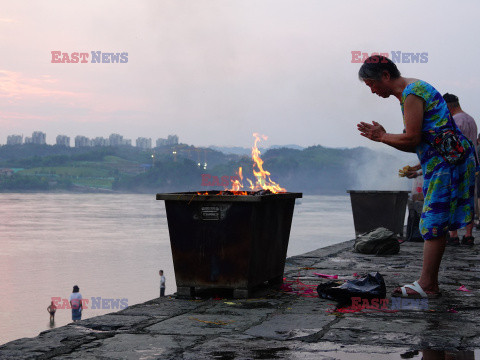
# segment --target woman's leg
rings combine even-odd
[[[444,236],[425,241],[424,246],[423,263],[421,275],[418,281],[419,285],[427,292],[438,292],[439,288],[438,283],[438,277],[440,264],[442,259],[445,248],[446,242],[446,236]]]
[[[441,237],[435,238],[424,242],[423,264],[421,274],[418,283],[423,290],[427,293],[437,293],[439,289],[438,279],[439,269],[445,248],[446,242],[446,234]],[[412,289],[406,287],[407,294],[413,295],[417,293]],[[401,289],[399,287],[394,290],[394,293],[398,293],[401,294]]]

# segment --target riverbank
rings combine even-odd
[[[356,358],[377,359],[397,358],[410,351],[429,349],[457,351],[476,349],[480,343],[480,266],[479,245],[472,247],[447,247],[441,267],[440,278],[443,297],[428,301],[428,306],[421,310],[376,311],[366,310],[351,313],[333,312],[335,306],[332,301],[321,299],[306,291],[302,294],[262,289],[252,299],[242,300],[224,298],[191,300],[168,297],[139,304],[118,312],[92,318],[45,332],[34,338],[23,338],[0,346],[0,359],[98,359],[252,359],[261,358],[298,359],[317,359],[327,357],[342,359]],[[397,284],[412,283],[421,268],[422,243],[403,243],[399,255],[383,257],[357,254],[351,251],[353,240],[289,258],[285,268],[285,281],[298,290],[329,281],[316,277],[314,273],[336,274],[341,279],[352,279],[354,273],[361,274],[378,270],[385,278],[389,295]],[[457,291],[462,284],[468,291]],[[480,241],[480,232],[475,237]]]

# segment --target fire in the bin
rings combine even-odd
[[[256,179],[255,185],[247,178],[250,184],[250,188],[252,191],[261,190],[268,190],[273,193],[286,192],[286,189],[282,188],[281,186],[270,179],[270,172],[263,169],[263,161],[260,157],[260,152],[257,145],[260,140],[260,134],[254,133],[255,141],[254,146],[252,149],[252,158],[254,161],[253,169],[253,173]],[[268,139],[266,136],[262,135],[261,136],[264,140]]]
[[[255,141],[252,149],[253,171],[255,182],[246,177],[249,184],[248,189],[250,191],[244,190],[242,167],[239,167],[237,174],[240,180],[234,180],[230,189],[216,193],[219,195],[262,195],[272,193],[286,192],[286,189],[281,187],[281,186],[270,179],[270,173],[262,167],[264,163],[260,156],[261,154],[257,146],[261,139],[268,140],[267,136],[254,133]],[[199,192],[198,195],[207,195],[213,193],[205,192]]]

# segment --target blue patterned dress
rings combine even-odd
[[[420,161],[424,176],[423,193],[425,198],[420,223],[420,231],[425,241],[442,236],[450,230],[456,230],[464,227],[473,220],[474,210],[474,194],[476,165],[474,149],[469,141],[463,135],[457,127],[442,96],[436,89],[426,82],[420,80],[406,86],[402,94],[401,104],[402,114],[404,113],[404,103],[407,96],[413,94],[423,99],[425,104],[422,128],[422,140],[416,148],[416,152]],[[432,144],[434,136],[449,129],[457,133],[466,156],[465,160],[456,165],[452,165],[444,159]]]

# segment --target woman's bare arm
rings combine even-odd
[[[415,148],[421,141],[421,131],[423,122],[424,106],[424,101],[420,97],[414,96],[407,96],[404,105],[405,133],[401,134],[391,134],[386,132],[382,125],[374,121],[370,124],[362,122],[356,126],[362,135],[374,141],[382,142],[399,150],[407,152],[415,152]]]

